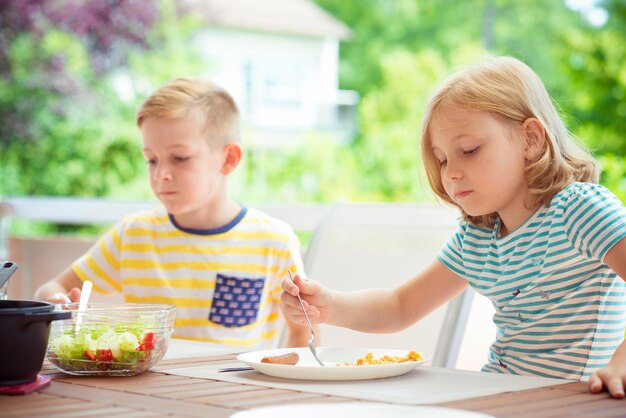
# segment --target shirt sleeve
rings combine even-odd
[[[586,183],[580,183],[571,188],[571,193],[565,196],[560,208],[563,212],[563,222],[566,235],[574,247],[582,254],[587,257],[602,261],[608,252],[615,244],[626,236],[626,209],[622,203],[614,194],[604,187],[596,184]]]
[[[462,251],[464,237],[467,231],[468,225],[467,221],[462,221],[456,231],[449,237],[447,241],[439,251],[437,255],[437,259],[444,264],[444,265],[455,273],[462,277],[467,278],[467,276],[463,261]]]
[[[100,237],[97,241],[85,254],[72,264],[72,268],[75,274],[83,281],[88,280],[92,281],[94,286],[94,290],[102,294],[121,293],[122,287],[120,277],[120,267],[119,263],[122,244],[121,246],[124,227],[124,222],[121,221]]]

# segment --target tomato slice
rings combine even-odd
[[[115,357],[114,357],[111,349],[97,349],[95,357],[97,361],[104,362],[110,362],[115,360]]]
[[[95,354],[90,350],[88,349],[84,351],[84,355],[87,359],[92,361],[95,360],[96,360],[96,358]]]
[[[138,350],[143,351],[150,351],[154,349],[155,345],[156,339],[153,332],[149,332],[144,334],[143,339],[138,348]]]

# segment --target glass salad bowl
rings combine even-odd
[[[169,340],[172,333],[176,310],[175,306],[163,304],[101,303],[92,303],[82,312],[78,312],[78,303],[56,305],[56,309],[73,311],[70,319],[55,321],[51,324],[50,336],[46,355],[48,360],[62,372],[75,375],[95,375],[132,376],[144,372],[156,364],[166,353]]]

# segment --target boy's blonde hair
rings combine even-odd
[[[141,127],[146,118],[152,117],[162,119],[177,119],[189,117],[198,121],[211,146],[218,146],[240,141],[239,112],[235,102],[228,92],[213,82],[199,78],[176,78],[161,87],[145,100],[137,112],[136,119],[137,127]]]
[[[509,57],[492,57],[483,62],[460,71],[444,82],[435,92],[428,103],[423,120],[421,150],[429,184],[438,197],[460,209],[464,219],[477,226],[493,227],[497,219],[497,213],[474,217],[469,215],[446,194],[442,181],[439,162],[433,153],[429,129],[432,121],[444,107],[451,106],[470,111],[485,111],[514,124],[520,125],[529,118],[537,118],[546,130],[546,140],[542,149],[526,166],[526,178],[529,190],[529,195],[525,203],[530,210],[550,202],[553,196],[569,184],[576,181],[589,182],[598,182],[598,165],[589,152],[580,146],[566,128],[543,84],[535,72],[519,60]]]

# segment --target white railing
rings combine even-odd
[[[125,215],[153,207],[160,204],[156,201],[123,201],[99,198],[47,197],[6,197],[0,201],[0,259],[6,259],[8,255],[8,242],[10,231],[11,220],[17,218],[32,221],[40,221],[55,224],[84,225],[103,225],[112,224],[121,219]],[[319,223],[330,206],[318,204],[285,204],[281,205],[261,205],[256,207],[272,216],[287,222],[297,231],[312,232]]]

